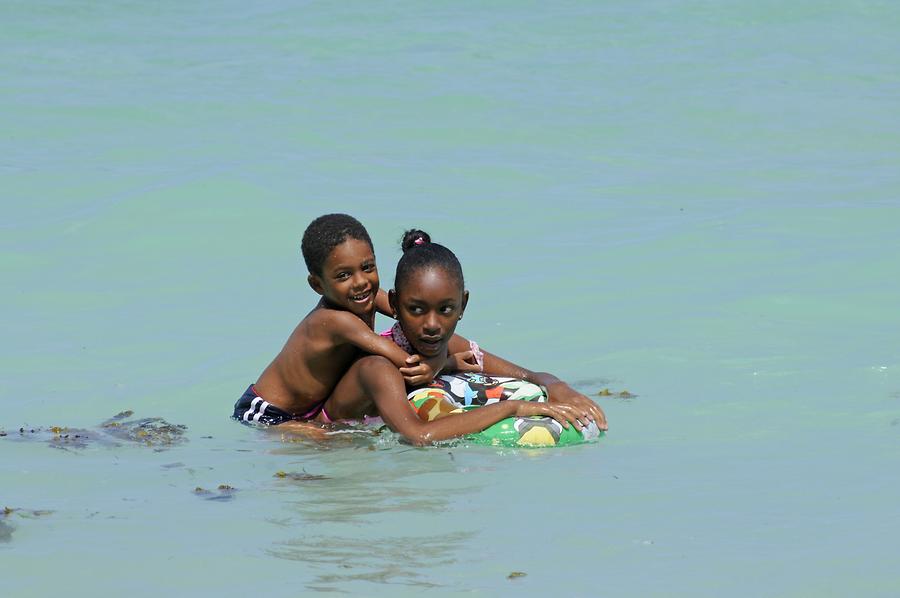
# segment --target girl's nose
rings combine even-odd
[[[423,331],[427,334],[432,334],[434,335],[440,333],[440,324],[436,316],[432,313],[427,316],[423,324]]]

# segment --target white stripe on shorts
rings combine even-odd
[[[262,401],[262,397],[257,397],[252,401],[249,409],[244,413],[243,418],[244,421],[249,421],[258,403]],[[259,416],[256,416],[257,421]]]
[[[253,418],[254,421],[259,422],[260,417],[264,414],[269,405],[266,401],[262,400],[261,407],[259,411]]]

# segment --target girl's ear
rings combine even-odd
[[[388,291],[388,299],[389,303],[394,319],[397,319],[398,315],[396,290],[392,289]]]
[[[462,304],[459,315],[458,319],[462,319],[463,315],[469,299],[469,291],[465,289],[463,296]]]
[[[324,289],[320,278],[316,275],[309,273],[307,280],[309,285],[313,291],[320,295],[324,295]]]

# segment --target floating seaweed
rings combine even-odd
[[[172,424],[161,418],[146,418],[134,420],[127,420],[134,412],[129,410],[119,413],[101,423],[93,430],[57,426],[30,428],[20,427],[17,434],[2,434],[11,440],[26,441],[44,441],[51,447],[64,450],[85,448],[91,445],[110,446],[120,446],[122,441],[156,447],[158,451],[187,441],[185,434],[187,427],[179,424]]]
[[[638,395],[632,393],[626,390],[623,390],[618,392],[612,391],[608,388],[604,388],[596,393],[597,396],[606,397],[618,398],[623,399],[632,399],[637,397]]]
[[[279,471],[274,474],[274,477],[281,479],[288,479],[302,482],[324,480],[330,479],[328,476],[316,474],[311,474],[305,471],[305,469],[301,472],[291,472]]]
[[[5,518],[14,514],[17,516],[28,519],[33,519],[52,514],[55,511],[49,510],[41,510],[17,508],[11,508],[7,506],[0,512],[0,517]]]
[[[107,434],[117,439],[140,443],[150,446],[171,446],[185,442],[184,434],[187,427],[180,424],[172,424],[161,418],[144,418],[133,421],[115,421],[109,420],[102,425]]]
[[[13,515],[27,519],[33,519],[45,516],[54,512],[50,510],[40,510],[17,508],[5,506],[0,512],[0,542],[7,542],[11,541],[13,532],[15,531],[16,527],[7,522]]]
[[[527,573],[520,571],[512,571],[507,577],[507,579],[512,580],[522,578],[527,576]]]
[[[217,501],[227,501],[233,499],[237,489],[227,484],[221,484],[217,487],[218,493],[198,486],[193,491],[194,494],[206,500]]]

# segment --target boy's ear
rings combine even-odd
[[[388,291],[388,299],[391,310],[396,320],[398,314],[397,303],[397,299],[395,291],[392,289]]]
[[[307,280],[309,285],[313,291],[320,295],[324,295],[324,289],[320,278],[316,275],[309,273]]]

